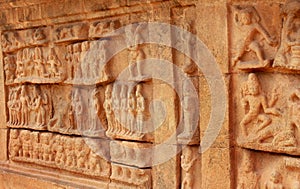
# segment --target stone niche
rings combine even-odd
[[[0,28],[1,45],[0,52],[0,189],[17,188],[59,188],[156,189],[215,189],[300,188],[300,39],[300,0],[294,0],[221,0],[217,1],[201,0],[114,0],[14,1],[1,1]],[[210,125],[216,113],[224,119],[216,125]],[[216,88],[220,82],[224,84],[224,101],[213,94],[223,94],[221,88]],[[224,107],[225,113],[215,109],[216,103]],[[207,63],[213,56],[214,62],[201,67],[202,63]],[[158,23],[154,29],[146,23]],[[212,138],[212,144],[207,144],[207,138]],[[194,36],[204,44],[199,45]],[[202,61],[198,67],[197,57]],[[211,54],[202,52],[206,48]]]

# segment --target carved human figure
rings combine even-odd
[[[134,71],[135,67],[137,71],[137,77],[141,77],[143,76],[141,62],[145,57],[146,56],[144,50],[143,50],[141,45],[140,45],[144,40],[141,34],[143,29],[143,25],[140,25],[136,26],[132,25],[132,27],[126,27],[125,30],[126,37],[128,41],[127,40],[128,45],[129,55],[128,59],[129,65],[129,73],[131,78],[135,77]],[[136,63],[136,67],[132,65]]]
[[[179,138],[186,139],[190,139],[193,135],[196,128],[197,122],[197,116],[195,112],[191,111],[195,105],[195,101],[197,100],[197,97],[194,96],[192,91],[189,89],[188,80],[185,80],[183,84],[183,99],[182,101],[183,113],[184,127],[182,132],[179,136]]]
[[[16,89],[12,89],[9,94],[9,99],[7,103],[8,108],[9,112],[9,124],[14,125],[19,125],[21,122],[21,111],[20,113],[21,107],[21,102],[19,98],[20,95],[18,94],[20,93],[19,88],[14,88]]]
[[[88,158],[90,151],[90,149],[85,145],[84,140],[80,139],[76,139],[78,140],[75,140],[75,147],[77,162],[77,167],[80,168],[88,168]]]
[[[16,76],[17,78],[24,77],[25,75],[25,67],[23,61],[23,54],[21,50],[20,49],[17,53],[16,66]]]
[[[48,63],[50,67],[48,71],[49,71],[50,77],[60,77],[61,75],[61,73],[58,68],[59,67],[61,66],[61,63],[58,58],[56,54],[54,49],[52,48],[51,47],[50,52],[47,58],[47,63]]]
[[[282,183],[282,175],[276,170],[273,172],[272,173],[269,180],[264,184],[264,189],[284,189],[284,187]]]
[[[73,79],[74,69],[73,54],[73,45],[69,45],[65,48],[67,48],[67,52],[65,56],[65,60],[67,61],[67,78],[68,80],[72,80]]]
[[[92,97],[90,109],[90,122],[91,120],[89,131],[95,131],[97,127],[97,124],[99,120],[98,114],[100,111],[100,102],[98,96],[99,91],[95,88],[92,93]]]
[[[234,58],[233,62],[234,66],[235,66],[237,62],[241,59],[246,52],[253,51],[256,55],[258,59],[261,66],[266,66],[270,64],[270,60],[265,57],[263,48],[260,46],[260,42],[256,37],[256,35],[260,34],[265,41],[270,45],[275,46],[277,43],[275,37],[271,37],[267,30],[263,27],[261,23],[261,19],[258,13],[253,6],[249,6],[243,7],[236,6],[234,11],[234,19],[235,23],[241,28],[240,36],[241,34],[243,39],[244,40],[238,50],[237,54]]]
[[[71,168],[75,167],[76,163],[76,158],[74,144],[74,140],[77,140],[70,137],[68,137],[68,139],[67,137],[65,141],[65,145],[66,161],[66,166],[71,167]]]
[[[282,17],[283,15],[283,24],[281,36],[281,42],[280,47],[276,55],[274,63],[274,66],[289,66],[296,67],[298,70],[300,66],[300,10],[300,1],[298,0],[288,0],[284,6],[282,10],[283,10]]]
[[[44,161],[50,161],[51,159],[52,152],[51,149],[52,147],[50,141],[51,141],[53,136],[52,133],[41,133],[40,135],[41,151],[40,155],[40,159]]]
[[[108,79],[110,77],[108,68],[110,68],[106,65],[108,65],[106,54],[106,41],[108,40],[100,40],[98,44],[99,53],[98,53],[96,61],[92,61],[92,64],[94,68],[91,72],[93,77],[98,77],[99,75],[100,72],[101,74],[101,78],[104,80]]]
[[[57,135],[55,138],[55,140],[57,140],[55,147],[55,163],[59,166],[63,166],[65,164],[66,160],[65,150],[64,146],[65,142],[65,138],[63,136]]]
[[[37,132],[31,132],[31,136],[32,152],[32,158],[35,159],[39,159],[39,155],[41,151],[41,146],[39,142],[39,133]]]
[[[81,95],[79,89],[75,89],[73,99],[72,101],[74,109],[74,115],[77,127],[78,132],[79,131],[83,131],[84,127],[83,129],[83,103]]]
[[[42,52],[40,48],[41,47],[35,47],[34,52],[34,57],[33,57],[34,59],[33,60],[35,64],[36,72],[37,70],[37,75],[40,77],[44,77],[46,73],[45,74],[45,69],[44,60],[42,56]]]
[[[23,49],[22,59],[24,68],[24,77],[31,76],[33,75],[34,69],[34,64],[32,60],[32,54],[29,48],[24,48],[26,49]]]
[[[82,75],[81,75],[83,79],[87,79],[88,78],[89,70],[90,62],[87,62],[86,59],[86,55],[89,49],[90,49],[90,45],[89,41],[83,41],[85,42],[81,43],[81,47],[80,60],[80,64],[79,64],[81,72]]]
[[[108,126],[107,124],[107,131],[108,133],[113,132],[114,122],[113,113],[112,94],[111,96],[112,90],[111,84],[110,86],[109,84],[106,88],[105,93],[105,100],[103,105],[105,112]]]
[[[273,96],[270,102],[268,104],[266,97],[261,90],[261,86],[258,78],[254,73],[250,73],[248,77],[248,81],[245,84],[243,89],[242,90],[242,97],[241,102],[245,110],[246,114],[242,120],[240,124],[241,125],[244,136],[248,136],[247,125],[253,121],[257,119],[262,122],[261,123],[261,124],[256,126],[256,132],[258,132],[263,129],[270,124],[272,120],[268,115],[269,114],[276,116],[280,116],[280,112],[277,109],[273,108],[274,104],[276,103],[277,97]],[[246,107],[249,106],[249,108]]]
[[[112,93],[113,99],[113,104],[114,120],[114,125],[113,123],[114,132],[116,132],[117,133],[121,131],[120,123],[121,115],[121,107],[119,90],[119,86],[115,86]]]
[[[46,93],[42,93],[39,88],[38,93],[36,87],[34,87],[34,91],[33,102],[31,108],[35,112],[36,116],[36,120],[35,121],[37,125],[37,127],[43,127],[46,123],[46,113],[45,106],[47,106],[48,102],[48,97]]]
[[[288,101],[289,110],[288,119],[288,124],[292,127],[294,126],[300,129],[300,88],[299,88],[295,90],[291,93],[291,94]]]
[[[144,118],[145,104],[145,100],[143,96],[142,95],[142,89],[140,83],[138,86],[137,84],[136,93],[136,113],[137,113],[136,117],[137,131],[140,133],[144,132],[143,131],[143,122]]]
[[[121,112],[121,119],[119,120],[121,125],[122,130],[121,131],[122,133],[125,132],[124,128],[126,127],[128,112],[127,113],[128,108],[127,110],[128,105],[126,104],[128,104],[127,97],[127,87],[126,85],[122,85],[120,97],[121,99],[121,104],[120,108]]]
[[[5,57],[4,60],[4,69],[6,81],[12,83],[14,81],[15,77],[16,65],[15,65],[13,57]]]
[[[81,60],[81,44],[79,43],[77,43],[73,45],[73,58],[72,56],[73,64],[73,69],[74,73],[73,74],[73,78],[80,79],[82,76],[82,72],[80,64],[82,63]]]
[[[135,132],[136,127],[135,124],[136,107],[136,101],[135,96],[133,92],[131,92],[127,95],[129,96],[128,103],[128,116],[127,121],[128,121],[127,125],[129,126],[129,132]]]
[[[19,135],[19,130],[12,129],[10,132],[10,144],[9,142],[10,148],[10,153],[11,157],[17,157],[21,155],[22,151],[22,146]]]
[[[21,132],[21,136],[22,150],[22,154],[23,152],[22,156],[26,158],[32,158],[32,152],[33,146],[31,140],[31,135],[30,131],[24,130]]]
[[[19,125],[25,126],[23,125],[28,125],[29,121],[29,105],[30,101],[28,96],[24,85],[21,88],[20,96],[21,108],[21,124]]]
[[[192,165],[193,167],[195,160],[196,162],[196,158],[193,157],[193,153],[191,148],[187,147],[186,148],[183,152],[184,152],[181,156],[181,167],[184,171],[185,172],[181,185],[181,189],[192,189],[193,187],[193,172]]]

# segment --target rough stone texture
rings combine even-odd
[[[299,148],[300,108],[300,25],[300,0],[294,0],[145,0],[63,0],[41,1],[35,0],[15,1],[0,1],[0,34],[1,38],[0,63],[0,188],[59,188],[170,189],[213,189],[300,188],[300,152]],[[223,118],[210,128],[209,122]],[[176,26],[156,25],[154,21]],[[149,25],[136,23],[149,21]],[[193,35],[178,31],[183,29]],[[204,44],[197,44],[197,38]],[[212,117],[215,111],[218,117]]]

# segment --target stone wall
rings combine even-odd
[[[1,1],[0,28],[1,41],[0,66],[0,146],[0,188],[152,188],[156,189],[191,188],[240,188],[300,188],[299,112],[300,94],[299,84],[300,62],[300,0],[256,0],[214,0],[149,0],[145,1],[127,0],[67,0],[45,1],[26,0],[22,1]]]

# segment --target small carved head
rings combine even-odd
[[[271,175],[271,181],[275,183],[281,183],[282,177],[282,176],[276,169]]]
[[[248,91],[250,95],[258,95],[260,92],[260,83],[258,78],[254,73],[250,73],[252,74],[249,74],[247,84]]]

